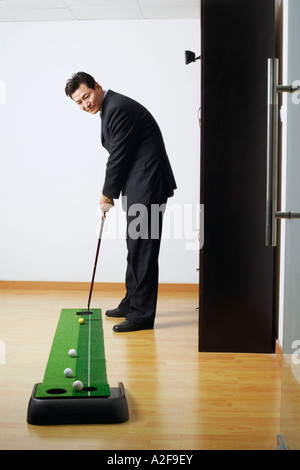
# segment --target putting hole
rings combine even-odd
[[[85,387],[81,390],[86,391],[95,391],[98,389],[95,387],[91,386],[89,387]]]
[[[63,394],[67,392],[65,389],[59,388],[55,388],[51,389],[48,389],[46,392],[46,393],[55,395],[59,394]]]

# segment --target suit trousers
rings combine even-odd
[[[119,305],[119,309],[126,314],[126,319],[132,321],[134,324],[152,328],[154,324],[156,312],[159,271],[159,266],[158,262],[161,240],[163,217],[166,205],[166,200],[160,203],[147,205],[139,204],[134,204],[129,207],[126,214],[127,220],[127,238],[126,236],[127,249],[126,290],[126,295]]]

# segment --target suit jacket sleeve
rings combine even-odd
[[[137,130],[136,119],[131,110],[118,107],[114,107],[106,117],[106,129],[110,137],[109,153],[109,157],[107,161],[105,180],[103,188],[103,194],[114,199],[119,197],[121,190],[126,179],[128,170],[133,153],[133,149],[135,142]]]

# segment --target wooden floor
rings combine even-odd
[[[130,414],[129,422],[115,425],[65,426],[34,426],[26,423],[27,407],[33,385],[42,380],[61,308],[86,308],[88,292],[81,291],[2,289],[0,293],[1,322],[0,342],[5,348],[5,364],[0,364],[0,449],[11,450],[18,449],[65,450],[81,449],[132,450],[158,450],[261,449],[272,450],[276,447],[280,416],[281,367],[276,355],[226,354],[198,353],[198,340],[197,295],[192,293],[181,293],[159,294],[156,329],[118,335],[111,330],[116,321],[103,316],[107,372],[110,386],[117,386],[120,380],[124,383]],[[105,310],[116,306],[123,293],[110,291],[102,292],[94,291],[92,306]]]

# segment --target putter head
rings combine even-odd
[[[75,314],[77,315],[89,315],[94,313],[90,310],[86,311],[80,311]]]

